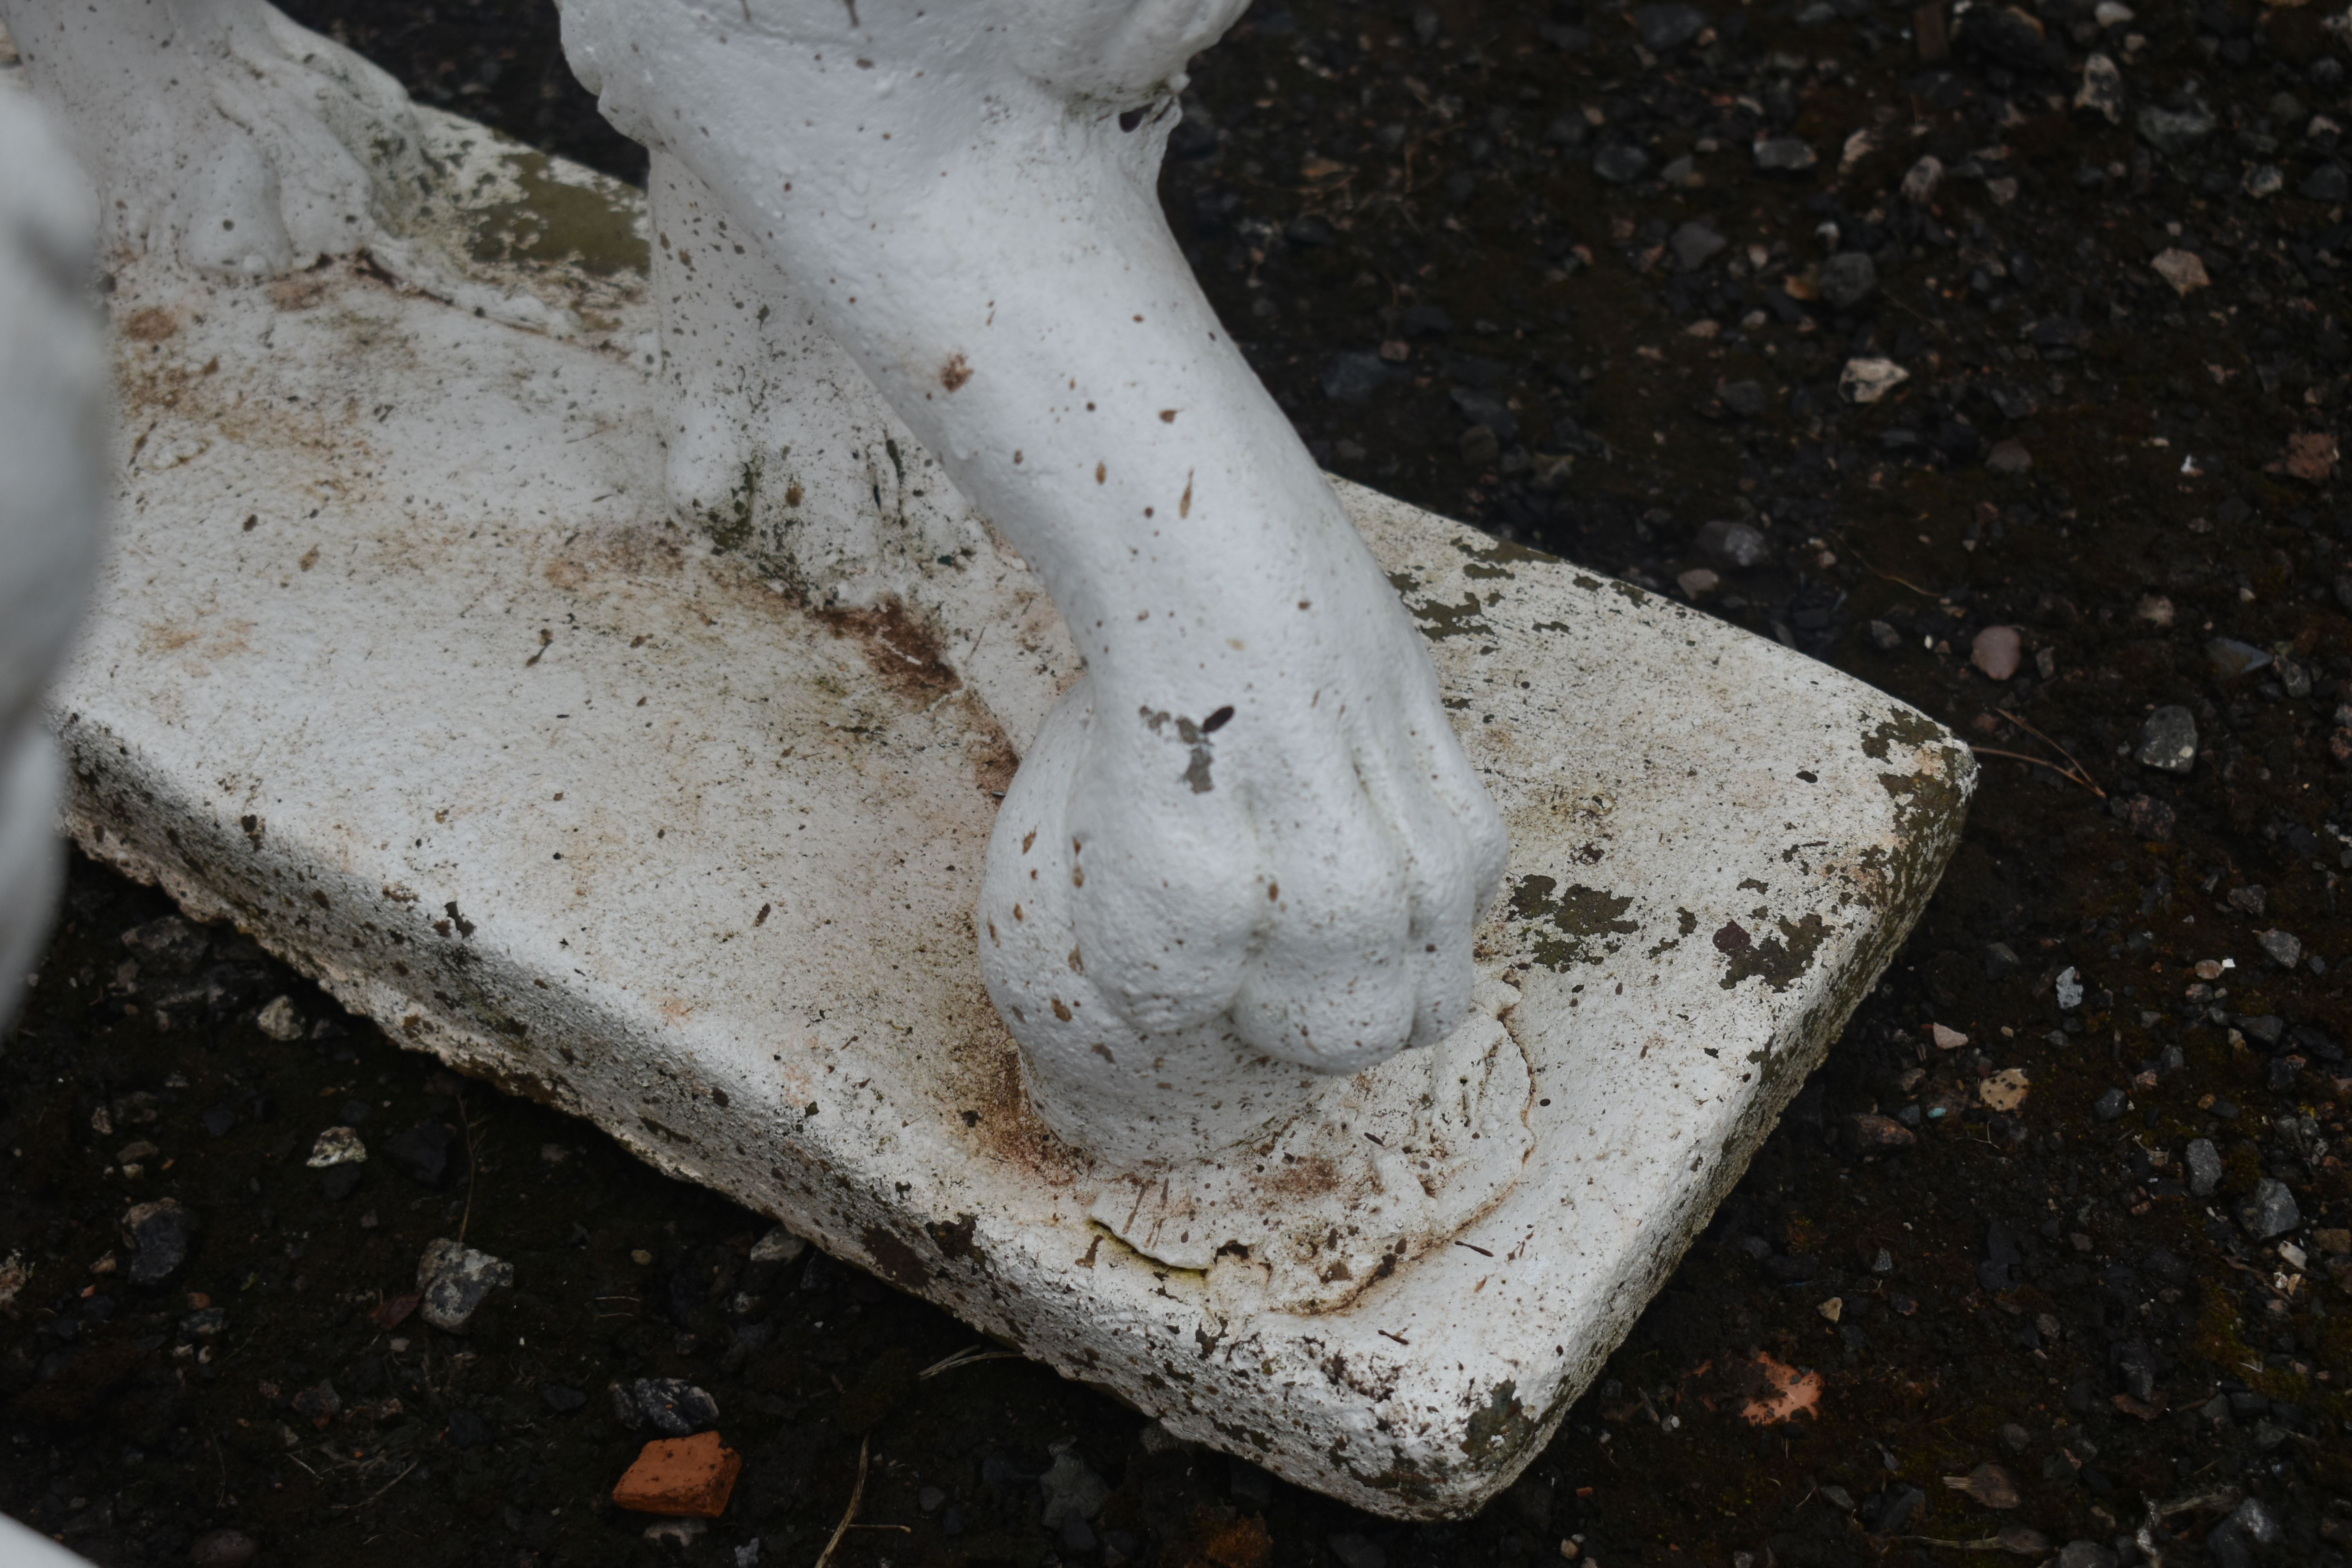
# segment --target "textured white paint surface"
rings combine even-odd
[[[624,276],[591,277],[557,258],[625,241],[626,202],[578,172],[496,151],[482,135],[459,184],[483,195],[449,230],[537,260],[508,273],[589,324],[570,342],[510,330],[337,267],[257,289],[125,274],[111,302],[122,337],[122,509],[97,616],[57,700],[80,841],[208,915],[231,918],[415,1047],[598,1122],[660,1168],[719,1188],[1192,1436],[1384,1514],[1467,1512],[1518,1472],[1642,1309],[1917,914],[1956,837],[1973,772],[1964,747],[1921,716],[1821,665],[1675,605],[1353,488],[1345,499],[1426,634],[1458,731],[1513,836],[1505,903],[1479,930],[1482,994],[1528,1075],[1526,1163],[1455,1246],[1324,1279],[1345,1257],[1219,1258],[1206,1273],[1151,1263],[1088,1218],[1114,1197],[1023,1105],[1013,1048],[981,986],[971,919],[1013,732],[1025,735],[1073,669],[1052,609],[982,532],[940,596],[967,605],[943,668],[903,624],[802,613],[743,563],[666,521],[645,306]],[[1337,1167],[1249,1175],[1270,1213],[1352,1178]],[[1277,1310],[1303,1269],[1325,1310]],[[463,128],[427,115],[444,157]]]

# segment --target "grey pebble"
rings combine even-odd
[[[1763,385],[1756,380],[1744,380],[1724,384],[1718,389],[1718,395],[1725,407],[1738,417],[1751,419],[1760,417],[1766,411],[1769,405],[1768,395]]]
[[[1372,353],[1350,353],[1335,355],[1325,366],[1318,380],[1325,395],[1341,403],[1362,404],[1391,378],[1388,365]]]
[[[1696,38],[1708,26],[1706,15],[1696,6],[1685,4],[1654,4],[1637,7],[1633,14],[1633,20],[1643,45],[1654,54],[1664,55]]]
[[[1098,1514],[1110,1491],[1109,1485],[1074,1452],[1066,1450],[1055,1457],[1038,1482],[1045,1498],[1042,1522],[1048,1531],[1060,1531],[1068,1520],[1090,1520]]]
[[[1796,137],[1776,137],[1760,140],[1755,143],[1752,150],[1755,164],[1760,170],[1771,172],[1800,172],[1812,168],[1818,162],[1817,154],[1808,142]]]
[[[788,1265],[802,1256],[808,1245],[807,1241],[780,1225],[772,1228],[754,1244],[750,1254],[750,1261],[760,1264]]]
[[[2054,1561],[2055,1568],[2116,1568],[2117,1559],[2113,1552],[2095,1541],[2081,1539],[2070,1542],[2060,1551]]]
[[[2186,152],[2212,132],[2216,123],[2214,114],[2202,104],[2191,101],[2185,109],[2170,110],[2152,105],[2142,107],[2134,122],[2141,137],[2158,152],[2173,156]]]
[[[2199,751],[2199,735],[2194,714],[2183,705],[2168,705],[2151,711],[2143,724],[2140,743],[2134,759],[2140,764],[2178,774],[2190,772]]]
[[[2201,1197],[2210,1195],[2217,1188],[2224,1173],[2224,1165],[2212,1140],[2200,1138],[2190,1142],[2186,1148],[2186,1163],[2189,1177],[2189,1189],[2192,1195]]]
[[[120,941],[147,965],[175,974],[188,974],[202,962],[209,944],[205,932],[175,914],[146,922],[122,931]]]
[[[132,1206],[125,1215],[121,1226],[126,1239],[135,1250],[126,1272],[131,1283],[150,1286],[164,1283],[184,1266],[197,1229],[194,1216],[174,1199],[166,1198]]]
[[[1623,185],[1640,178],[1650,168],[1650,159],[1638,148],[1612,143],[1595,152],[1591,166],[1596,176],[1608,183]]]
[[[2257,933],[2257,942],[2266,956],[2282,967],[2292,967],[2301,961],[2304,953],[2303,943],[2294,934],[2282,929],[2273,929]]]
[[[632,1431],[653,1430],[669,1437],[686,1437],[717,1426],[719,1409],[711,1394],[680,1378],[656,1377],[613,1384],[609,1389],[614,1419]]]
[[[2301,1223],[2301,1215],[2293,1194],[2282,1182],[2266,1177],[2257,1184],[2253,1195],[2237,1206],[2237,1216],[2242,1227],[2256,1240],[2266,1240],[2291,1230]]]
[[[1710,223],[1695,218],[1682,225],[1670,237],[1668,244],[1681,270],[1696,270],[1725,248],[1728,242]]]
[[[431,1326],[459,1334],[493,1289],[513,1286],[516,1273],[511,1264],[448,1238],[437,1238],[426,1245],[417,1266],[417,1285],[422,1295],[421,1314]]]
[[[2123,1116],[2128,1108],[2127,1097],[2122,1089],[2111,1089],[2100,1096],[2094,1105],[2095,1115],[2102,1121],[2114,1121]]]
[[[2210,666],[2219,679],[2227,680],[2266,668],[2273,662],[2273,656],[2266,650],[2233,638],[2216,637],[2207,643],[2207,653]]]
[[[1695,540],[1696,548],[1724,567],[1747,570],[1762,564],[1769,559],[1769,545],[1763,533],[1749,523],[1729,521],[1714,521],[1703,525]]]
[[[1846,309],[1859,304],[1875,291],[1878,282],[1874,262],[1866,252],[1846,251],[1831,258],[1819,268],[1818,286],[1822,297],[1836,307]]]
[[[2265,1504],[2258,1498],[2249,1497],[2242,1501],[2230,1516],[2248,1538],[2262,1545],[2275,1545],[2281,1538],[2282,1530],[2275,1517]]]

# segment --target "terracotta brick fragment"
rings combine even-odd
[[[726,1446],[714,1431],[679,1439],[659,1439],[647,1444],[614,1489],[614,1501],[622,1508],[655,1514],[714,1518],[721,1516],[744,1463],[740,1456]]]

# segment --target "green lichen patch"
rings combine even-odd
[[[1775,992],[1784,992],[1811,968],[1818,950],[1832,931],[1817,911],[1810,911],[1797,921],[1777,921],[1780,934],[1757,941],[1739,931],[1737,942],[1719,932],[1716,943],[1727,953],[1727,972],[1719,985],[1728,991],[1750,977],[1762,978]],[[1738,931],[1738,927],[1727,925],[1725,933]]]
[[[1864,753],[1875,761],[1886,761],[1890,754],[1890,746],[1896,743],[1914,748],[1930,744],[1948,735],[1943,727],[1923,714],[1909,709],[1896,710],[1881,721],[1861,743]]]
[[[1516,1381],[1506,1380],[1492,1389],[1486,1404],[1475,1411],[1468,1421],[1461,1447],[1475,1461],[1489,1461],[1499,1454],[1510,1451],[1514,1436],[1523,1433],[1528,1424],[1525,1409],[1516,1395]]]
[[[1480,544],[1465,538],[1455,540],[1455,547],[1471,561],[1463,570],[1465,576],[1473,578],[1513,578],[1517,574],[1510,568],[1518,563],[1558,564],[1559,558],[1532,548],[1503,540],[1488,540]]]
[[[638,230],[636,211],[593,187],[551,177],[550,158],[538,152],[517,150],[507,156],[507,169],[522,191],[518,199],[480,208],[471,216],[470,252],[476,260],[489,263],[568,264],[599,279],[649,269],[649,244]]]
[[[1418,579],[1409,573],[1391,573],[1390,581],[1395,586],[1407,609],[1420,624],[1424,636],[1433,641],[1472,633],[1492,635],[1493,629],[1482,616],[1485,606],[1476,594],[1465,592],[1460,604],[1451,605],[1437,602],[1416,603],[1412,595],[1422,587]]]
[[[1622,947],[1622,938],[1639,931],[1638,923],[1622,918],[1633,900],[1577,883],[1560,891],[1553,878],[1533,874],[1520,880],[1513,889],[1510,905],[1520,920],[1530,926],[1529,961],[1560,973],[1574,963],[1598,963]]]

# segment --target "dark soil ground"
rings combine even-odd
[[[1962,1563],[2340,1563],[2352,1559],[2352,1199],[2342,1171],[2352,929],[2338,897],[2352,851],[2352,530],[2334,458],[2348,386],[2346,43],[2314,7],[2046,2],[2035,15],[1839,0],[1653,6],[1265,2],[1200,68],[1164,184],[1168,211],[1217,305],[1318,452],[1339,472],[1704,605],[1916,702],[1985,749],[1985,781],[1966,841],[1923,925],[1709,1230],[1520,1486],[1475,1521],[1404,1528],[1349,1511],[1220,1456],[1158,1446],[1135,1415],[1017,1359],[915,1375],[975,1339],[941,1313],[815,1255],[783,1268],[749,1258],[766,1221],[640,1167],[593,1132],[405,1055],[226,930],[194,952],[122,941],[167,902],[84,864],[0,1076],[0,1258],[17,1284],[0,1321],[0,1505],[104,1564],[186,1563],[204,1531],[244,1531],[268,1563],[814,1563],[850,1499],[863,1442],[874,1468],[836,1563],[1322,1564]],[[432,99],[619,173],[641,166],[564,74],[548,6],[302,0],[289,9],[365,49]],[[641,1441],[607,1413],[608,1383],[653,1374],[704,1387],[750,1466],[726,1517],[687,1548],[656,1545],[607,1496]],[[427,1240],[458,1232],[517,1268],[466,1339],[390,1318]],[[338,1119],[374,1145],[424,1123],[447,1130],[447,1170],[379,1157],[341,1198],[303,1156]],[[1759,1352],[1819,1379],[1810,1413],[1757,1427],[1719,1394],[1726,1369]],[[131,1282],[125,1208],[168,1195],[199,1226],[186,1264],[160,1288]],[[1066,1453],[1112,1488],[1091,1522],[1047,1531],[1037,1477]],[[2200,750],[2184,773],[2137,762],[2153,710],[2192,719]],[[2094,50],[2120,66],[2120,123],[2071,104]],[[1841,394],[1847,362],[1877,358],[1909,376],[1874,405]],[[282,994],[306,1037],[282,1044],[256,1017]]]

